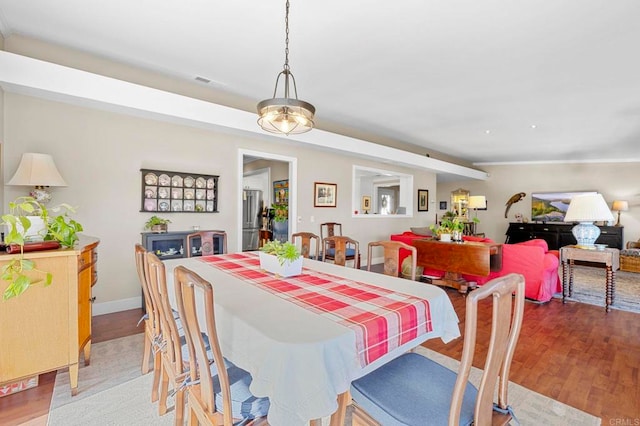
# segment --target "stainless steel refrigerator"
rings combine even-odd
[[[244,251],[257,250],[259,246],[259,234],[262,206],[262,191],[260,190],[245,189],[243,192],[243,210],[242,208],[243,237],[242,250]]]

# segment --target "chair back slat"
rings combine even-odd
[[[460,413],[465,389],[473,361],[477,334],[478,312],[478,302],[491,296],[493,304],[492,311],[492,323],[490,340],[488,352],[475,406],[474,422],[479,425],[490,424],[493,414],[493,396],[498,382],[498,405],[504,409],[507,404],[507,390],[509,370],[521,328],[524,310],[524,277],[519,274],[511,274],[495,279],[473,291],[467,296],[463,352],[457,379],[455,384],[449,416],[449,425],[455,425],[459,424]]]
[[[176,299],[180,315],[183,320],[183,325],[190,356],[190,377],[192,381],[199,379],[201,383],[197,386],[192,386],[189,398],[196,398],[208,417],[216,415],[222,416],[224,426],[233,424],[229,379],[220,347],[216,329],[214,307],[214,292],[211,284],[192,271],[182,266],[177,266],[174,271],[174,276]],[[216,363],[223,401],[222,410],[217,410],[215,404],[215,397],[207,352],[202,335],[203,331],[208,336],[210,348],[213,355],[213,362]],[[206,318],[204,328],[198,321],[198,302],[203,302],[204,315],[200,317]]]
[[[152,297],[151,290],[147,274],[146,259],[147,250],[140,244],[135,244],[135,255],[136,267],[144,298],[145,306],[148,319],[147,320],[154,336],[160,335],[160,326],[155,303]]]
[[[293,245],[296,244],[297,240],[300,239],[300,250],[303,257],[308,258],[312,257],[311,254],[311,250],[312,240],[315,244],[315,250],[312,258],[318,259],[319,256],[320,240],[319,236],[313,233],[309,232],[298,232],[291,235]]]
[[[199,238],[201,242],[201,255],[204,256],[215,255],[215,242],[216,238],[222,238],[222,247],[220,247],[220,254],[227,254],[227,235],[225,231],[217,231],[199,231],[187,235],[187,257],[193,257],[193,239]]]
[[[411,252],[412,262],[411,275],[411,279],[415,280],[416,276],[417,262],[417,251],[415,247],[399,241],[375,241],[368,244],[367,270],[371,271],[372,256],[373,248],[378,246],[383,247],[384,253],[384,274],[397,277],[401,274],[402,266],[399,262],[400,254],[401,249],[407,250]]]

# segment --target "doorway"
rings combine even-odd
[[[286,163],[287,176],[288,180],[288,203],[289,207],[288,211],[289,223],[287,239],[290,239],[291,234],[296,232],[296,220],[293,219],[297,217],[297,158],[280,155],[271,153],[240,149],[238,157],[238,176],[237,180],[238,184],[237,193],[239,193],[237,211],[238,211],[237,240],[238,251],[241,251],[243,244],[243,222],[242,218],[243,206],[243,194],[245,183],[245,165],[249,161],[258,161],[263,160],[281,162]],[[274,201],[273,186],[273,180],[280,180],[281,176],[279,177],[271,173],[262,174],[260,179],[264,179],[264,176],[268,176],[269,182],[266,183],[267,188],[264,192],[263,197],[263,202],[266,207],[270,207]],[[265,183],[260,183],[261,187]],[[249,182],[253,182],[250,178]]]

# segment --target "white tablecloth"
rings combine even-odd
[[[271,405],[267,420],[272,426],[307,425],[310,420],[330,416],[337,408],[336,396],[348,390],[351,382],[430,338],[440,337],[445,343],[460,336],[457,316],[447,294],[436,286],[306,259],[304,266],[319,271],[395,290],[429,300],[432,319],[433,331],[419,337],[363,368],[358,361],[354,334],[350,329],[229,275],[196,258],[165,260],[171,304],[176,307],[173,286],[173,270],[178,264],[193,270],[214,286],[216,318],[219,338],[223,355],[235,364],[251,373],[253,379],[251,390],[254,395],[269,397]]]

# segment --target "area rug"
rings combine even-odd
[[[573,296],[566,299],[580,302],[605,307],[606,270],[603,268],[575,265],[574,268],[574,273]],[[632,272],[616,271],[615,276],[615,298],[614,303],[610,308],[640,313],[640,274]],[[562,266],[559,273],[562,279]],[[555,296],[561,298],[562,294]]]
[[[94,345],[91,366],[80,369],[80,393],[71,399],[68,384],[68,373],[66,379],[56,380],[48,424],[52,426],[117,425],[132,425],[137,426],[173,424],[173,416],[171,412],[161,418],[158,414],[157,403],[150,403],[151,374],[140,375],[140,360],[143,334],[139,334]],[[511,382],[509,388],[509,402],[513,407],[521,425],[601,425],[600,419],[564,404],[558,402]],[[458,367],[458,361],[419,346],[415,352],[428,357],[455,371]],[[480,370],[473,367],[470,380],[477,384],[480,377]],[[351,426],[351,413],[349,409],[345,426]]]

